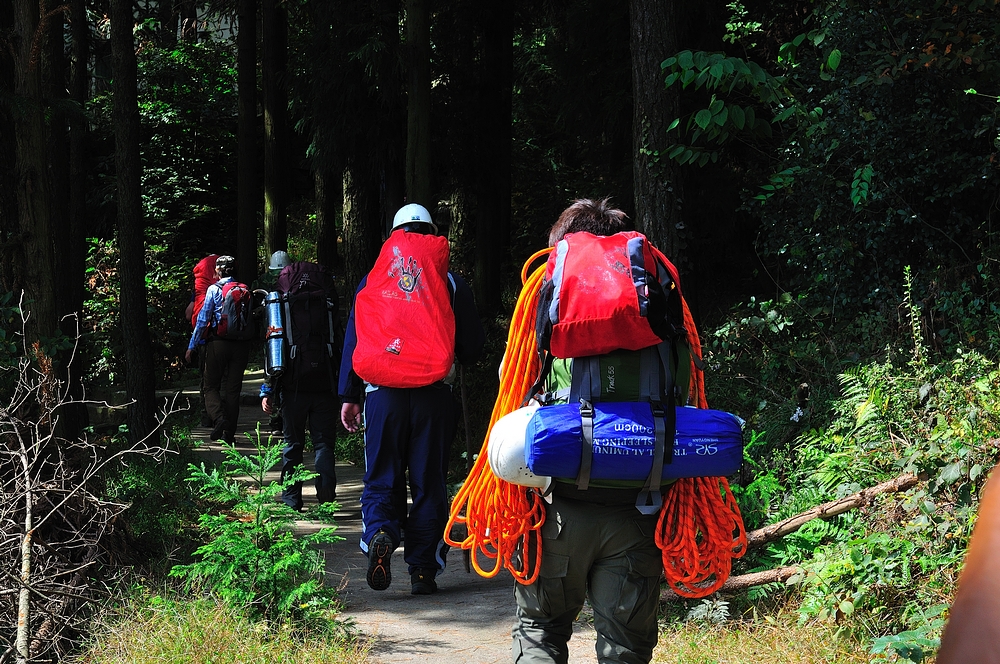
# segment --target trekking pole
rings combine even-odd
[[[459,375],[460,393],[465,432],[467,455],[466,463],[467,473],[472,470],[474,463],[474,451],[472,445],[471,432],[467,407],[466,392],[464,384],[464,372],[463,367],[459,365]]]
[[[461,403],[465,428],[465,432],[467,455],[466,463],[467,469],[467,478],[473,467],[473,458],[474,452],[472,447],[471,430],[469,422],[466,394],[464,383],[464,368],[459,364],[458,371]],[[463,562],[466,573],[471,573],[471,551],[468,549],[463,549]]]

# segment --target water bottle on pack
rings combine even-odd
[[[267,321],[265,364],[265,371],[266,375],[273,378],[281,375],[285,368],[285,335],[282,317],[282,305],[280,292],[273,291],[266,294],[265,301]]]

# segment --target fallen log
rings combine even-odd
[[[867,504],[877,495],[907,490],[918,483],[919,479],[916,475],[908,473],[837,500],[828,502],[774,524],[755,530],[747,534],[748,548],[754,548],[778,539],[799,529],[806,523],[817,518],[828,518]]]
[[[829,518],[867,504],[877,495],[907,490],[920,482],[917,475],[908,473],[850,495],[818,506],[774,524],[747,533],[747,549],[754,548],[779,539],[797,530],[810,521],[817,518]],[[756,586],[777,582],[784,582],[802,569],[797,565],[730,577],[718,592],[737,592]],[[661,591],[661,601],[676,601],[682,598],[668,588]]]

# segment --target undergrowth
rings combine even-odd
[[[802,570],[788,581],[797,588],[799,622],[828,624],[841,635],[862,642],[871,655],[919,662],[936,649],[973,525],[980,491],[1000,454],[1000,376],[997,362],[979,351],[956,347],[946,356],[931,353],[925,343],[919,305],[906,299],[902,308],[907,316],[906,336],[886,346],[876,359],[838,371],[834,395],[817,405],[814,392],[808,404],[780,398],[782,384],[789,393],[807,372],[778,379],[782,370],[836,366],[836,357],[822,351],[807,359],[796,356],[803,342],[781,345],[774,340],[785,331],[780,315],[743,319],[741,330],[754,329],[760,334],[735,334],[733,326],[721,328],[714,351],[717,364],[723,352],[738,365],[740,351],[760,353],[762,381],[769,383],[775,403],[749,403],[744,390],[756,381],[735,381],[742,387],[728,393],[738,407],[749,408],[751,421],[744,470],[733,484],[749,530],[775,522],[910,472],[922,480],[907,492],[880,495],[872,505],[825,520],[813,520],[797,531],[750,554],[738,564],[737,573],[798,565]],[[776,584],[754,588],[734,601],[741,609],[788,591]]]
[[[342,631],[299,630],[287,624],[277,625],[251,619],[244,613],[224,603],[207,598],[184,598],[166,594],[147,593],[139,593],[105,612],[95,625],[95,634],[90,644],[75,661],[79,664],[242,664],[248,662],[280,662],[310,664],[321,662],[328,664],[362,664],[368,660],[366,642]]]

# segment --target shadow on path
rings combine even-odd
[[[482,578],[474,571],[466,572],[461,551],[451,550],[445,571],[437,577],[438,593],[428,596],[412,596],[401,547],[395,551],[391,559],[392,585],[384,592],[370,590],[365,580],[367,559],[358,546],[362,532],[360,502],[364,468],[346,462],[337,462],[338,483],[337,494],[342,509],[336,513],[337,534],[345,539],[325,547],[329,583],[339,589],[339,595],[345,607],[341,617],[352,622],[372,642],[372,663],[433,662],[440,664],[491,664],[511,661],[511,628],[514,622],[513,578],[505,571],[490,579]],[[266,423],[257,395],[262,376],[257,372],[246,374],[236,445],[240,448],[251,446],[245,432],[253,432],[259,422]],[[570,642],[570,662],[588,664],[596,662],[594,647],[596,637],[592,626],[581,618],[574,626],[574,635]],[[197,451],[212,459],[219,459],[221,446],[208,440],[209,428],[194,428],[191,435],[202,444]],[[317,522],[301,520],[296,522],[297,530],[304,532],[321,527]],[[315,502],[315,487],[307,483],[302,494],[307,505]],[[493,561],[481,558],[481,567],[491,570]],[[183,392],[196,403],[196,390],[187,390]],[[305,462],[311,467],[311,454],[307,452]],[[278,468],[272,471],[276,480]]]

